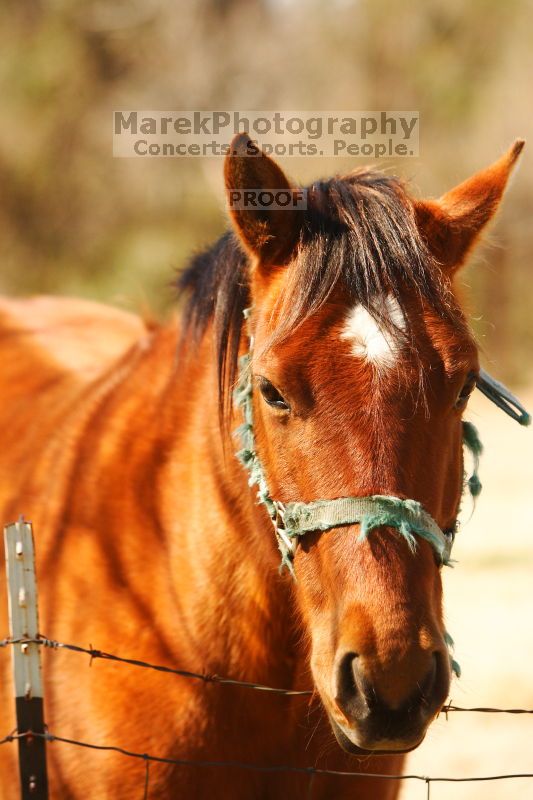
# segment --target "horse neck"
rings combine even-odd
[[[166,534],[180,611],[193,648],[201,655],[202,663],[212,670],[268,682],[291,683],[298,658],[294,644],[294,616],[292,609],[290,581],[278,575],[279,556],[269,520],[263,508],[257,506],[255,491],[248,486],[247,475],[235,456],[237,445],[230,432],[221,433],[219,422],[217,378],[209,331],[200,348],[185,359],[176,381],[172,428],[174,439],[161,482],[161,518]]]

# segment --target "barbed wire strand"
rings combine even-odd
[[[427,776],[415,774],[402,774],[362,773],[315,767],[300,767],[284,765],[259,765],[236,761],[219,761],[178,759],[174,758],[158,756],[132,751],[118,746],[93,744],[65,737],[57,736],[49,732],[40,732],[26,731],[22,733],[15,732],[6,736],[0,740],[0,745],[15,740],[36,737],[41,738],[51,743],[58,742],[93,750],[100,751],[115,752],[124,756],[145,761],[172,765],[211,768],[233,768],[266,773],[277,773],[284,772],[308,775],[323,775],[352,778],[368,778],[392,781],[416,780],[426,782],[447,782],[451,783],[480,782],[515,779],[533,779],[533,773],[519,773],[464,777]]]
[[[476,775],[464,778],[410,774],[406,775],[388,775],[376,772],[350,772],[343,770],[328,769],[320,767],[292,767],[284,764],[280,765],[251,764],[243,761],[194,761],[183,758],[171,758],[163,756],[153,756],[146,753],[140,753],[113,745],[92,744],[88,742],[83,742],[63,736],[56,736],[48,731],[41,733],[36,733],[31,730],[23,733],[13,733],[0,740],[0,744],[18,739],[38,737],[52,743],[59,742],[85,748],[92,750],[111,751],[127,757],[155,763],[189,767],[221,767],[247,770],[256,772],[277,773],[282,772],[297,773],[303,775],[325,775],[336,776],[340,778],[375,778],[376,780],[401,781],[415,780],[433,783],[463,783],[487,781],[513,780],[519,778],[533,778],[533,772],[521,772],[498,775]]]
[[[464,712],[489,713],[501,713],[518,715],[523,714],[533,714],[533,709],[509,708],[474,707],[461,707],[453,704],[443,706],[441,713],[445,714],[449,711]]]
[[[62,649],[82,654],[88,655],[91,663],[96,659],[106,660],[187,678],[200,680],[206,683],[218,683],[224,685],[230,685],[288,696],[310,696],[315,693],[310,690],[295,690],[272,687],[252,682],[185,670],[162,665],[157,665],[137,659],[127,658],[91,647],[87,648],[79,645],[65,643],[42,636],[33,638],[5,638],[0,641],[0,647],[19,644],[35,644],[52,649]],[[495,713],[518,715],[525,714],[533,714],[533,709],[512,708],[474,707],[463,707],[455,705],[451,702],[443,707],[441,713],[446,715],[450,712]]]
[[[91,647],[87,648],[77,645],[64,643],[43,637],[35,638],[4,639],[0,641],[0,647],[18,644],[36,644],[53,649],[63,649],[88,655],[91,660],[99,659],[122,663],[129,665],[175,675],[186,678],[200,680],[207,683],[216,683],[239,686],[256,690],[290,696],[309,696],[314,693],[309,690],[288,690],[240,680],[222,677],[215,674],[211,675],[149,663],[136,659],[126,658]]]

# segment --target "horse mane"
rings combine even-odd
[[[405,308],[405,292],[409,291],[444,317],[459,325],[463,324],[450,290],[450,285],[420,235],[411,204],[400,179],[367,168],[325,181],[316,182],[307,188],[307,203],[294,263],[282,298],[276,339],[285,336],[322,307],[338,286],[353,304],[358,302],[395,336],[411,337],[409,318]],[[183,339],[200,341],[209,324],[213,323],[217,357],[220,407],[222,415],[229,405],[231,392],[236,376],[244,310],[250,303],[248,257],[233,232],[226,232],[212,247],[194,256],[176,282],[178,293],[187,295],[183,325]],[[392,294],[404,312],[407,330],[399,331],[383,313],[377,298]]]

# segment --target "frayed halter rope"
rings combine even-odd
[[[237,456],[249,473],[249,486],[258,486],[257,501],[265,506],[272,522],[281,555],[280,572],[285,566],[295,579],[293,561],[298,539],[311,531],[324,531],[343,526],[360,524],[359,539],[366,539],[373,529],[384,526],[395,528],[406,541],[411,552],[415,553],[417,545],[416,536],[425,539],[431,544],[442,564],[451,565],[450,558],[455,532],[444,532],[418,501],[390,496],[378,495],[320,500],[308,503],[297,502],[283,503],[272,498],[262,464],[256,450],[253,421],[253,390],[251,368],[253,337],[249,333],[249,351],[239,359],[239,380],[235,393],[235,405],[243,410],[244,422],[236,431],[242,446]],[[530,424],[530,417],[515,397],[504,387],[481,370],[478,386],[482,392],[513,418],[524,425]],[[474,499],[478,496],[482,488],[478,475],[479,460],[483,448],[473,423],[463,421],[463,444],[472,453],[474,471],[465,483]],[[452,669],[459,676],[460,666],[451,658]],[[446,633],[446,643],[453,648],[453,639]],[[248,322],[251,310],[246,308],[244,315]]]

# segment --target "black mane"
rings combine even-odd
[[[366,170],[314,184],[308,188],[308,208],[302,212],[304,217],[294,264],[281,302],[283,306],[281,336],[286,334],[319,309],[337,286],[341,286],[352,303],[359,302],[385,325],[391,323],[381,318],[376,299],[390,293],[405,311],[402,292],[409,290],[432,307],[442,316],[458,322],[456,307],[452,301],[448,283],[420,236],[411,205],[399,179],[371,170]],[[194,257],[179,278],[177,284],[178,292],[187,294],[184,324],[184,334],[200,341],[209,323],[213,322],[217,351],[220,400],[223,409],[227,407],[231,387],[235,381],[244,310],[250,303],[248,280],[248,259],[234,234],[227,232],[208,250]]]

